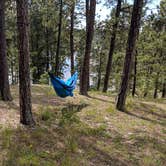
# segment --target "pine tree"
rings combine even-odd
[[[92,44],[94,29],[95,16],[96,6],[96,0],[86,0],[86,42],[85,53],[83,61],[83,65],[81,71],[81,77],[80,82],[81,80],[80,87],[80,94],[83,95],[88,95],[87,90],[88,92],[89,82],[89,68],[91,48]]]
[[[29,57],[30,59],[29,50],[29,36],[28,31],[29,27],[28,16],[28,1],[24,0],[17,0],[17,16],[18,36],[18,40],[19,60],[19,91],[20,97],[19,95],[20,103],[20,122],[25,125],[34,125],[35,123],[32,116],[31,93],[30,78],[30,74]]]
[[[121,85],[120,90],[118,96],[117,104],[116,106],[118,110],[124,111],[125,107],[126,98],[130,75],[130,70],[134,53],[135,46],[136,44],[136,40],[138,36],[139,32],[140,23],[142,11],[143,5],[143,0],[134,0],[134,3],[132,15],[130,28],[129,32],[127,45],[126,52],[125,60],[123,70]]]
[[[1,0],[0,3],[0,98],[2,98],[2,100],[7,101],[13,100],[12,99],[9,86],[8,71],[7,57],[6,48],[7,47],[6,45],[5,28],[5,0]]]
[[[71,61],[71,76],[74,72],[74,38],[73,34],[74,28],[74,15],[75,7],[75,3],[73,2],[71,6],[70,21],[70,47]]]
[[[109,79],[112,66],[112,60],[115,47],[116,34],[118,26],[120,13],[121,9],[121,0],[118,0],[117,3],[115,18],[115,22],[113,26],[113,30],[110,42],[110,48],[109,52],[108,61],[106,69],[106,75],[105,73],[104,83],[103,92],[106,92],[108,88]]]
[[[57,77],[60,73],[59,59],[60,57],[59,58],[61,43],[61,38],[62,24],[62,16],[63,2],[62,0],[59,0],[60,6],[59,11],[59,15],[58,30],[58,34],[57,45],[56,54],[55,69],[55,74]]]

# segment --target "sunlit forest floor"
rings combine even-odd
[[[104,166],[108,165],[119,166],[134,166],[138,165],[143,166],[163,166],[166,164],[166,160],[165,156],[166,152],[166,100],[135,99],[129,98],[127,102],[127,112],[120,112],[115,109],[115,97],[96,92],[90,92],[90,97],[88,98],[80,95],[76,92],[75,97],[71,98],[62,99],[56,96],[51,87],[38,85],[32,87],[33,107],[33,111],[36,123],[35,128],[28,128],[19,124],[18,91],[18,87],[12,87],[13,102],[4,102],[0,101],[0,165],[17,166],[71,166]]]

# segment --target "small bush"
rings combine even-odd
[[[45,74],[42,74],[40,78],[39,83],[44,84],[49,84],[49,76],[47,72],[43,73]]]
[[[47,111],[43,111],[41,114],[41,118],[43,121],[47,121],[52,118],[53,114],[53,113],[46,110]]]

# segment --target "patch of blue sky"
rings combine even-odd
[[[97,16],[100,16],[98,17],[96,18],[100,20],[105,20],[109,15],[110,17],[111,9],[113,8],[109,8],[104,5],[104,1],[103,3],[97,4],[96,8],[96,12]],[[151,12],[152,10],[155,14],[157,11],[157,6],[159,6],[160,2],[160,0],[152,0],[146,5],[149,9],[148,11],[147,9],[147,14],[148,16]],[[133,4],[133,0],[128,0],[128,3]]]

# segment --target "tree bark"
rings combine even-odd
[[[159,76],[159,72],[158,72],[155,79],[155,83],[154,96],[153,94],[154,99],[156,99],[158,94],[158,84]]]
[[[149,73],[150,68],[147,72],[145,83],[147,83],[145,85],[145,89],[143,97],[145,98],[148,94],[149,84],[149,74],[151,71]]]
[[[100,52],[99,62],[98,75],[97,89],[98,90],[100,90],[101,78],[101,71],[102,59],[101,61],[102,56]]]
[[[59,17],[58,30],[58,34],[57,45],[56,54],[55,69],[55,74],[57,77],[60,73],[59,69],[60,70],[59,62],[59,58],[61,43],[61,36],[62,22],[62,14],[63,4],[63,0],[59,0],[60,6],[59,13]]]
[[[128,86],[129,82],[130,72],[131,65],[134,51],[137,37],[138,37],[140,24],[141,16],[143,5],[143,0],[134,0],[134,3],[132,15],[130,28],[128,38],[127,46],[126,50],[126,54],[124,63],[122,79],[121,84],[120,90],[118,96],[118,98],[116,106],[117,109],[123,111],[125,110],[125,105],[127,93]]]
[[[107,92],[109,80],[110,75],[112,66],[113,53],[114,53],[115,46],[116,34],[118,26],[120,13],[121,9],[121,0],[118,0],[116,10],[115,18],[115,22],[113,26],[113,30],[110,42],[110,48],[109,52],[108,61],[106,69],[106,75],[105,73],[104,83],[103,92]]]
[[[132,95],[134,97],[136,91],[136,87],[137,75],[137,57],[138,53],[136,49],[134,56],[135,54],[134,59],[134,75],[133,82]]]
[[[74,28],[74,14],[75,8],[75,4],[74,1],[71,7],[70,20],[71,18],[70,23],[70,46],[71,60],[71,75],[75,74],[74,73],[74,38],[73,34]]]
[[[166,81],[165,79],[163,83],[162,94],[162,98],[165,98],[166,96]]]
[[[46,24],[47,24],[45,28],[45,35],[46,49],[46,71],[50,70],[49,69],[49,58],[50,60],[49,55],[49,30],[47,26],[48,26],[48,4],[47,7],[47,15]]]
[[[10,91],[9,83],[8,72],[7,56],[6,49],[7,45],[6,45],[5,28],[5,0],[1,0],[0,3],[0,98],[5,101],[11,101],[12,99]]]
[[[13,58],[11,58],[11,75],[12,85],[14,85],[15,84],[14,79],[14,67]]]
[[[24,0],[17,0],[17,16],[18,36],[18,40],[19,60],[19,86],[20,110],[20,122],[25,125],[34,125],[35,123],[33,119],[32,114],[31,95],[30,76],[30,72],[29,59],[30,55],[29,54],[29,38],[28,31],[29,27],[28,16],[28,1]]]
[[[148,66],[146,77],[146,82],[145,89],[143,97],[147,97],[149,88],[150,81],[150,77],[153,71],[153,67],[151,65],[149,68]]]
[[[46,47],[46,71],[50,70],[49,69],[49,32],[47,26],[45,29],[45,33]]]
[[[86,25],[88,25],[89,25],[90,17],[89,18],[90,11],[90,7],[91,3],[90,0],[86,0]],[[89,90],[90,86],[90,70],[89,72],[90,68],[90,56],[89,58],[89,65],[87,67],[87,92]],[[88,31],[89,27],[87,26],[86,27],[86,33]]]
[[[92,43],[94,30],[95,15],[96,7],[96,0],[90,0],[90,3],[89,0],[86,0],[86,42],[85,53],[83,61],[82,71],[81,73],[81,77],[80,82],[81,80],[80,93],[82,95],[88,95],[87,90],[88,92],[89,82],[89,71],[90,59],[90,55]]]

